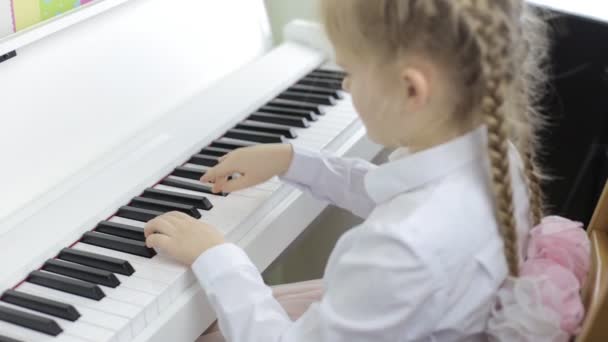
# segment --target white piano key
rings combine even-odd
[[[104,329],[97,326],[86,323],[79,320],[73,322],[63,319],[18,306],[1,302],[0,305],[6,307],[36,315],[54,320],[59,325],[63,331],[63,334],[69,335],[73,337],[87,341],[102,342],[114,342],[115,331]]]
[[[221,196],[210,194],[206,194],[199,192],[167,186],[159,184],[153,187],[156,189],[170,191],[178,193],[188,194],[208,197],[214,207],[209,213],[212,214],[216,212],[219,212],[227,216],[236,216],[244,219],[249,213],[257,208],[263,201],[260,200],[242,196]]]
[[[292,145],[302,145],[311,146],[311,148],[313,148],[319,146],[323,146],[330,140],[328,139],[324,140],[316,139],[307,139],[304,137],[301,139],[299,139],[292,142]]]
[[[132,290],[149,294],[155,296],[157,296],[165,291],[169,284],[153,281],[148,279],[140,278],[136,276],[128,276],[117,274],[116,273],[116,277],[121,281],[121,287],[127,288]]]
[[[215,207],[216,206],[226,202],[228,198],[225,196],[221,196],[213,194],[205,193],[197,191],[184,189],[175,187],[168,186],[160,184],[158,184],[153,187],[155,189],[169,191],[177,193],[187,194],[207,197]],[[254,202],[250,200],[249,202]]]
[[[131,330],[129,326],[129,320],[125,318],[97,310],[82,306],[77,304],[73,304],[81,315],[80,320],[99,327],[110,330],[115,331],[115,334],[119,337],[118,340],[121,340],[120,335],[124,335],[127,340],[130,340],[132,336]]]
[[[315,143],[309,143],[301,140],[293,143],[293,145],[299,147],[311,150],[319,150],[327,144]]]
[[[79,305],[129,319],[132,328],[133,334],[136,334],[145,327],[145,319],[143,312],[140,308],[130,304],[114,300],[110,298],[106,297],[99,301],[94,300],[87,298],[48,288],[25,282],[17,288],[20,290],[43,297],[47,297],[59,301],[70,304],[75,304]]]
[[[128,341],[132,336],[129,323],[129,319],[95,309],[84,306],[80,304],[69,301],[69,298],[61,298],[54,293],[45,290],[46,288],[33,284],[28,283],[24,283],[17,288],[18,291],[34,295],[42,296],[46,298],[56,300],[64,303],[73,305],[77,311],[82,315],[78,320],[109,330],[116,332],[116,334],[126,335]]]
[[[153,296],[157,302],[159,313],[165,308],[169,306],[171,302],[171,299],[169,291],[169,284],[159,283],[146,279],[134,277],[133,276],[129,277],[122,275],[117,275],[123,286],[140,292],[149,294]]]
[[[273,192],[261,189],[251,188],[247,188],[249,189],[244,189],[234,193],[231,193],[228,197],[236,195],[250,198],[255,199],[260,202],[266,200]],[[206,185],[211,187],[213,185],[209,183],[201,183],[200,181],[184,178],[172,176],[171,175],[170,179],[175,179],[189,183],[196,184],[201,184]]]
[[[145,226],[145,222],[138,221],[116,216],[112,216],[108,221],[116,223],[119,223],[142,228]]]
[[[51,336],[32,330],[15,325],[2,321],[0,321],[0,333],[12,338],[22,341],[27,342],[89,342],[89,341],[80,339],[63,333],[57,336]]]
[[[281,185],[280,182],[267,181],[267,182],[262,183],[254,187],[254,189],[259,189],[268,191],[273,192],[277,190]]]
[[[194,282],[194,278],[191,272],[189,272],[187,267],[179,264],[163,255],[157,255],[153,258],[149,259],[124,253],[85,244],[77,243],[73,248],[114,257],[126,260],[130,262],[136,271],[132,276],[151,280],[160,283],[168,284],[168,290],[171,300],[177,298],[181,292],[187,288]]]
[[[108,298],[114,299],[118,301],[128,303],[142,308],[146,322],[149,324],[159,315],[159,310],[158,303],[155,297],[144,292],[139,292],[122,286],[122,285],[116,288],[111,288],[101,285],[100,286]]]
[[[208,216],[204,218],[204,222],[214,227],[223,234],[226,235],[230,234],[238,225],[242,220],[237,218],[231,217],[212,216]]]
[[[328,108],[325,115],[320,116],[316,123],[325,124],[330,123],[335,125],[339,125],[352,120],[356,117],[356,113],[354,114],[347,111],[342,110],[338,107],[333,108]]]
[[[272,194],[274,190],[267,190],[262,188],[254,187],[250,187],[252,188],[243,189],[232,193],[228,196],[242,196],[246,197],[253,198],[264,201],[268,199]]]
[[[315,124],[312,129],[313,131],[317,130],[321,130],[324,128],[338,130],[348,124],[357,119],[351,115],[347,114],[333,115],[336,113],[332,113],[328,116],[318,120]],[[340,134],[340,131],[334,131],[334,135]]]
[[[345,124],[341,123],[326,122],[325,120],[323,121],[319,121],[314,127],[310,128],[296,128],[296,131],[300,137],[296,140],[303,138],[324,140],[329,139],[335,137],[336,133]]]

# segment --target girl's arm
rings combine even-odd
[[[325,294],[320,303],[314,303],[300,319],[292,321],[274,297],[270,288],[265,285],[257,269],[241,249],[233,244],[222,244],[207,251],[194,262],[192,268],[216,313],[220,329],[227,341],[268,342],[294,342],[298,341],[333,342],[355,342],[372,341],[381,342],[415,340],[428,335],[436,323],[442,306],[441,293],[439,289],[442,285],[441,270],[434,269],[429,253],[389,234],[375,232],[373,227],[363,225],[350,231],[349,242],[337,246],[324,280]]]
[[[263,144],[236,150],[221,158],[219,164],[207,171],[200,181],[213,183],[213,192],[232,192],[247,188],[267,181],[273,177],[282,175],[282,179],[303,190],[308,191],[314,196],[346,209],[361,217],[366,218],[376,205],[365,190],[364,179],[367,172],[377,166],[362,160],[332,157],[324,154],[304,150],[288,144]],[[236,173],[240,177],[229,177]]]
[[[309,192],[316,198],[327,201],[340,207],[348,210],[360,217],[366,218],[376,205],[368,194],[364,184],[365,174],[377,166],[361,159],[341,158],[317,152],[308,151],[294,146],[292,161],[286,173],[279,178],[300,189]]]

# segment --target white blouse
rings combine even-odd
[[[379,167],[362,160],[337,158],[296,148],[291,166],[282,179],[320,199],[350,210],[366,220],[360,225],[353,228],[341,237],[331,255],[324,276],[325,293],[321,301],[312,305],[302,317],[295,321],[290,320],[245,253],[233,244],[225,244],[212,248],[200,256],[191,266],[217,314],[220,328],[228,341],[272,342],[277,341],[353,342],[362,341],[483,341],[485,327],[497,290],[507,275],[507,268],[495,217],[489,176],[486,146],[487,134],[484,126],[448,143],[410,155],[401,150],[393,154],[390,162]],[[530,227],[527,194],[520,159],[512,145],[510,155],[516,218],[520,236],[525,236]]]

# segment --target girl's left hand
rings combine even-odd
[[[146,224],[144,231],[147,246],[172,257],[180,262],[189,266],[203,253],[209,249],[218,245],[225,243],[222,233],[213,227],[189,216],[180,212],[171,212],[157,217]]]

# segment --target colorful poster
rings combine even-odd
[[[0,38],[11,33],[17,32],[26,28],[67,12],[95,0],[0,0]]]
[[[8,35],[14,32],[13,25],[11,5],[12,0],[0,0],[0,38]]]

